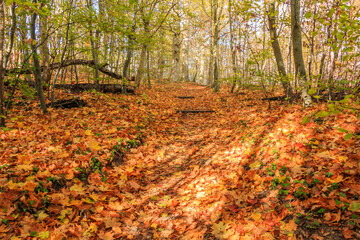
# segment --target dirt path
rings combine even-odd
[[[214,226],[218,220],[225,217],[227,221],[232,221],[233,217],[237,218],[238,207],[228,200],[233,200],[239,204],[247,195],[238,196],[232,189],[237,181],[233,179],[243,172],[243,167],[238,165],[239,161],[231,158],[236,151],[229,145],[234,137],[226,119],[220,120],[219,116],[225,111],[229,111],[231,107],[226,107],[226,100],[211,93],[208,88],[196,85],[188,85],[180,91],[168,92],[163,101],[169,110],[168,119],[156,120],[153,126],[155,139],[151,139],[151,144],[139,148],[128,156],[129,163],[139,163],[139,158],[143,158],[143,165],[141,169],[143,176],[140,181],[133,180],[132,207],[134,211],[133,215],[129,217],[133,224],[129,224],[128,231],[136,238],[152,238],[157,236],[161,238],[178,238],[191,239],[214,238]],[[216,113],[174,114],[178,109],[185,110],[215,110]],[[179,95],[184,96],[195,96],[190,99],[180,99],[175,97]],[[226,234],[237,235],[232,230]]]

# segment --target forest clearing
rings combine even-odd
[[[360,0],[193,0],[0,0],[0,239],[95,239],[220,239],[241,240],[294,239],[360,239]]]

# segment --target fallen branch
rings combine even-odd
[[[72,92],[77,92],[89,90],[97,90],[106,93],[121,93],[124,86],[125,88],[126,86],[126,92],[128,93],[132,93],[132,95],[135,91],[135,87],[130,85],[114,84],[91,84],[86,83],[82,84],[55,84],[55,88],[69,89]]]
[[[67,60],[63,62],[62,67],[67,67],[73,65],[81,65],[88,66],[94,68],[95,68],[95,64],[94,60],[93,60],[71,59],[73,60]],[[15,68],[11,69],[6,69],[5,72],[5,76],[15,74],[21,75],[24,74],[33,74],[33,70],[30,68],[25,68],[27,69],[21,68]],[[104,74],[116,79],[123,79],[123,76],[109,70],[105,67],[109,64],[100,64],[102,65],[98,65],[98,70]],[[49,67],[43,66],[41,66],[41,71],[58,69],[60,67],[61,63],[54,63],[49,65]],[[126,79],[129,81],[135,81],[135,77],[130,77]]]
[[[175,112],[180,113],[201,113],[212,112],[216,112],[213,110],[178,110]]]
[[[267,100],[268,101],[282,101],[286,99],[286,96],[276,96],[274,97],[264,98],[260,99],[263,101]]]
[[[177,98],[182,99],[192,99],[196,97],[192,96],[177,96]]]

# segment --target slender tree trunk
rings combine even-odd
[[[173,71],[173,76],[172,78],[173,82],[177,82],[181,81],[181,65],[180,61],[181,43],[181,31],[180,20],[178,16],[176,16],[174,27],[173,40],[173,56],[172,54],[173,60],[173,68],[172,73]]]
[[[234,47],[234,39],[233,28],[232,9],[232,4],[233,6],[232,0],[229,0],[228,3],[229,24],[230,32],[230,42],[231,60],[233,72],[233,83],[231,89],[231,93],[233,93],[236,86],[237,81],[238,77],[237,75],[236,58],[236,50]]]
[[[8,64],[10,58],[14,43],[14,39],[16,30],[17,20],[16,11],[15,13],[16,4],[17,3],[13,2],[11,8],[12,20],[10,32],[10,42],[9,47],[6,53],[4,60],[4,68],[6,68]]]
[[[320,86],[322,83],[322,82],[324,71],[325,64],[326,54],[327,53],[323,52],[320,62],[319,72],[319,76],[317,85],[318,91],[320,90]]]
[[[295,65],[296,75],[298,76],[299,80],[300,89],[304,107],[312,107],[312,100],[310,96],[307,91],[307,80],[306,73],[303,56],[302,49],[301,27],[300,26],[300,0],[291,0],[291,23],[292,31],[293,49],[294,61]]]
[[[4,78],[5,74],[4,63],[4,49],[5,29],[5,0],[0,0],[0,17],[1,21],[0,30],[0,127],[5,127],[6,112],[5,111],[5,103],[4,84]]]
[[[96,84],[99,84],[99,80],[98,61],[98,51],[96,41],[98,41],[97,39],[94,39],[93,28],[92,24],[93,18],[93,4],[92,0],[88,0],[87,3],[88,3],[89,19],[90,19],[89,24],[89,31],[91,47],[91,51],[93,59],[95,63],[95,71],[94,76],[95,80],[94,80]],[[95,34],[95,38],[96,38],[97,32]]]
[[[133,25],[131,29],[131,31],[128,36],[128,45],[126,49],[127,53],[123,68],[122,74],[125,79],[127,76],[128,69],[131,63],[131,59],[133,54],[133,49],[134,39],[133,35],[135,32],[135,25]]]
[[[140,58],[139,67],[138,65],[137,73],[135,81],[135,85],[136,87],[140,87],[141,81],[143,76],[145,63],[146,61],[146,44],[143,44],[141,51]]]
[[[287,75],[286,70],[281,51],[280,45],[278,39],[276,26],[275,17],[275,4],[276,3],[272,2],[269,7],[268,18],[270,35],[272,48],[274,52],[274,54],[276,61],[281,83],[283,87],[285,94],[289,99],[292,102],[294,98],[293,90],[292,89]]]
[[[219,51],[218,46],[219,34],[219,30],[218,11],[218,0],[214,0],[214,10],[213,14],[214,30],[214,39],[213,37],[214,45],[213,43],[214,51],[214,57],[213,61],[214,71],[214,92],[218,92],[219,90],[219,78],[218,63]]]
[[[314,18],[313,16],[312,37],[311,35],[310,57],[308,65],[308,70],[309,80],[311,84],[312,82],[312,75],[313,77],[312,70],[312,65],[314,57],[314,45],[315,37],[316,25],[316,21],[315,16],[317,12],[317,6],[315,3],[315,9],[313,14]]]
[[[39,49],[40,51],[41,56],[43,60],[42,63],[43,66],[47,66],[47,68],[50,64],[50,60],[48,43],[47,28],[48,28],[47,23],[47,17],[45,16],[41,16],[40,19],[39,24],[40,40],[42,44]],[[46,70],[42,72],[42,79],[44,83],[50,83],[51,77],[51,71],[50,69],[46,69]]]
[[[37,52],[36,41],[37,37],[36,36],[36,21],[37,15],[36,11],[34,11],[31,17],[30,28],[31,39],[33,40],[31,44],[32,53],[33,59],[34,70],[35,84],[38,97],[39,97],[40,103],[41,108],[44,114],[47,113],[47,110],[44,97],[42,85],[41,72],[40,65]],[[32,3],[37,4],[37,0],[34,0]]]
[[[148,84],[148,88],[151,89],[151,82],[150,67],[150,52],[148,48],[147,49],[147,76]]]
[[[53,105],[54,101],[54,94],[55,86],[59,73],[63,66],[65,54],[67,50],[68,43],[68,39],[70,27],[70,22],[71,14],[72,10],[73,0],[70,0],[70,8],[68,12],[67,26],[66,31],[64,47],[61,57],[60,61],[60,65],[56,73],[54,80],[52,84],[51,91],[51,105]],[[49,68],[45,70],[45,71],[49,71]]]

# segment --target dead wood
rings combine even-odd
[[[216,112],[213,110],[178,110],[175,112],[180,113],[201,113],[212,112]]]
[[[63,109],[77,108],[87,106],[87,103],[83,100],[76,98],[72,99],[67,99],[61,100],[54,102],[53,106],[52,107],[57,108],[65,108]],[[51,104],[47,104],[47,107],[51,107],[51,106]]]
[[[126,92],[129,93],[134,94],[135,92],[135,87],[130,85],[114,84],[91,84],[85,83],[83,84],[55,84],[55,88],[69,89],[72,92],[79,92],[89,90],[95,90],[100,91],[104,93],[122,93],[122,90],[124,86],[126,88]]]
[[[263,98],[260,100],[265,101],[265,100],[268,101],[282,101],[286,99],[286,96],[274,96],[276,97]]]
[[[62,65],[62,67],[67,67],[73,65],[81,65],[88,66],[94,68],[96,67],[95,64],[94,60],[73,59],[69,60],[65,60]],[[15,68],[11,69],[6,69],[5,72],[5,76],[9,75],[18,74],[16,75],[29,74],[33,74],[33,69],[31,68],[25,68],[27,69],[21,68]],[[107,63],[105,64],[98,65],[98,70],[104,74],[116,79],[123,79],[123,76],[111,71],[105,67],[109,65]],[[49,67],[43,66],[41,66],[41,71],[58,69],[60,67],[61,63],[54,63],[49,65]],[[135,81],[135,77],[128,77],[127,80],[130,81]]]
[[[196,97],[192,96],[177,96],[177,98],[182,99],[192,99]]]

